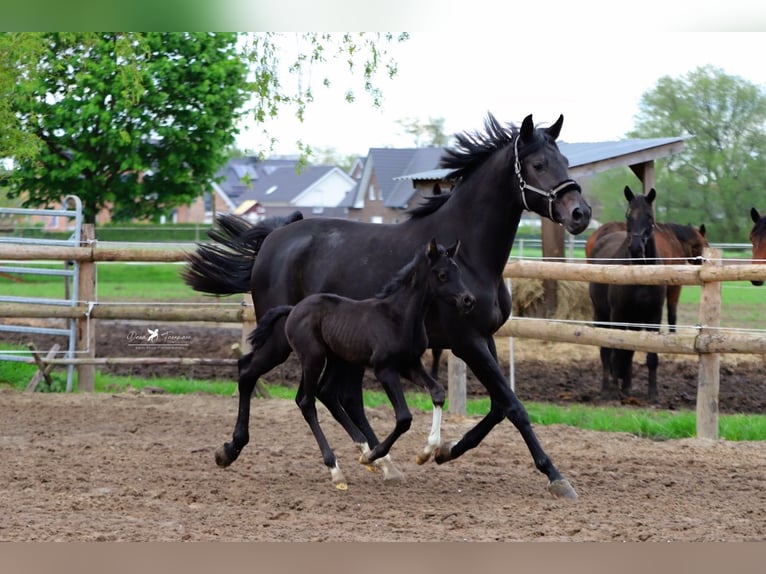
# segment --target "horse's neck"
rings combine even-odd
[[[484,173],[497,173],[498,170],[487,168],[472,175],[470,179],[456,187],[451,198],[438,210],[432,215],[434,224],[433,229],[441,235],[451,231],[454,237],[449,240],[459,239],[461,243],[460,254],[461,261],[470,261],[471,267],[481,267],[501,276],[509,257],[523,210],[516,181],[511,169],[507,170],[507,177],[495,175],[490,177]],[[488,161],[498,161],[498,157]]]
[[[423,323],[429,299],[428,292],[428,274],[430,270],[427,262],[424,257],[418,264],[411,279],[389,295],[386,299],[392,313],[396,315],[403,326],[413,326],[415,330],[423,328]]]

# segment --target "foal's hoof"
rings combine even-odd
[[[422,465],[426,463],[431,458],[432,452],[422,452],[416,456],[416,462],[418,465]]]
[[[576,492],[567,480],[562,478],[548,483],[548,491],[557,498],[574,499],[579,498]]]
[[[452,460],[451,450],[457,443],[457,441],[451,441],[441,444],[434,452],[434,461],[438,464],[442,464],[451,460]]]

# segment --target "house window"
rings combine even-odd
[[[368,189],[368,197],[370,201],[374,201],[375,199],[375,189],[373,185],[370,185]]]
[[[372,215],[371,220],[372,223],[381,224],[383,223],[383,217],[381,216],[373,216]]]

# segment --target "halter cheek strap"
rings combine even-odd
[[[525,182],[522,174],[521,163],[519,158],[518,147],[519,136],[517,135],[514,141],[514,166],[515,174],[518,180],[522,202],[526,211],[531,211],[527,201],[526,192],[528,190],[543,196],[547,199],[548,205],[548,216],[552,221],[556,221],[554,217],[553,208],[554,201],[561,195],[571,190],[582,192],[580,185],[575,181],[571,179],[564,180],[558,184],[552,189],[547,191],[540,189]]]

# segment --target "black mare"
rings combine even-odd
[[[259,321],[249,338],[255,352],[266,344],[280,321],[284,319],[284,332],[302,367],[302,375],[296,401],[320,448],[325,465],[330,469],[332,481],[338,489],[346,490],[347,484],[336,457],[320,426],[315,404],[320,378],[330,356],[352,364],[371,367],[384,388],[395,412],[396,424],[390,435],[373,448],[362,452],[360,462],[366,466],[387,454],[396,440],[409,429],[412,419],[400,381],[400,376],[421,385],[430,392],[433,404],[434,421],[426,446],[417,459],[418,464],[426,463],[440,442],[441,411],[445,401],[445,389],[425,371],[420,359],[428,343],[424,323],[426,311],[433,301],[439,299],[465,313],[470,312],[476,300],[462,282],[459,269],[454,260],[460,242],[446,249],[432,239],[390,280],[374,298],[356,300],[330,293],[318,293],[307,296],[294,306],[284,305],[271,308]]]
[[[430,307],[425,320],[429,347],[449,349],[466,363],[488,392],[492,403],[488,414],[459,440],[442,444],[434,456],[437,464],[452,460],[478,445],[494,426],[506,417],[515,425],[530,450],[535,466],[549,478],[549,490],[556,496],[576,498],[575,491],[546,454],[531,425],[526,410],[511,389],[499,365],[493,335],[510,315],[511,301],[502,276],[523,211],[527,209],[563,225],[570,233],[579,234],[588,227],[592,210],[582,196],[580,186],[569,178],[566,159],[555,145],[563,124],[563,115],[549,128],[535,127],[531,114],[518,126],[501,124],[489,113],[483,132],[456,134],[456,146],[446,149],[439,166],[450,170],[455,186],[451,192],[437,195],[412,211],[410,218],[399,224],[381,225],[340,219],[310,218],[272,230],[257,251],[248,240],[249,231],[231,238],[233,249],[216,249],[203,244],[190,256],[183,278],[193,288],[214,294],[251,291],[257,319],[274,306],[294,304],[312,293],[330,292],[356,299],[372,297],[380,285],[407,262],[416,248],[433,237],[446,246],[460,238],[461,248],[457,256],[465,284],[477,299],[473,312],[462,316],[455,307],[438,301]],[[232,464],[249,440],[250,397],[258,378],[286,360],[291,350],[286,337],[276,335],[262,348],[239,358],[239,409],[231,441],[224,444],[215,455],[220,466]],[[355,424],[343,427],[356,443],[379,444],[364,414],[361,384],[343,384],[344,379],[361,379],[364,368],[338,360],[329,362],[321,380],[318,397],[341,423],[349,418]],[[348,417],[336,410],[339,403]]]
[[[634,195],[627,185],[624,194],[629,203],[626,215],[626,229],[600,235],[592,245],[588,261],[592,263],[631,265],[646,265],[661,264],[656,246],[653,204],[657,192],[652,187],[647,195]],[[666,285],[620,285],[597,283],[589,283],[589,291],[594,310],[595,323],[617,323],[613,327],[622,329],[659,331],[666,294]],[[600,351],[603,372],[602,379],[602,394],[610,397],[629,394],[631,389],[633,350],[602,347]],[[647,355],[648,379],[648,395],[651,400],[658,398],[657,378],[658,354],[650,351]]]
[[[752,263],[766,264],[766,215],[762,216],[755,207],[752,207],[750,213],[751,218],[754,224],[750,232],[749,237],[752,244]],[[761,280],[752,280],[751,283],[756,286],[762,286],[765,282]]]

